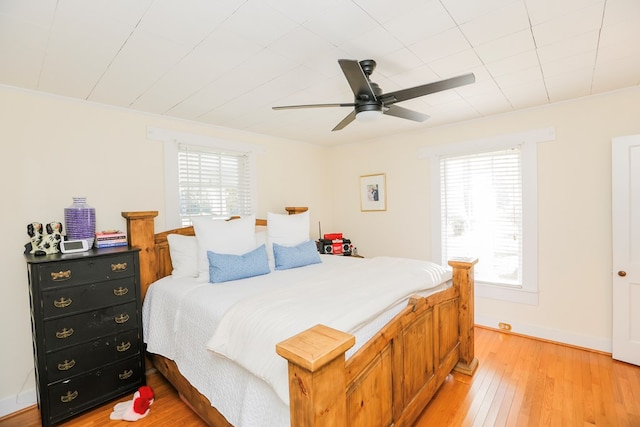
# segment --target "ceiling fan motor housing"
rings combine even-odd
[[[377,111],[382,112],[382,105],[380,102],[376,101],[367,101],[369,102],[359,103],[355,106],[355,110],[356,114],[367,111]]]
[[[376,64],[375,60],[364,60],[360,61],[360,65],[368,81],[371,92],[363,93],[359,93],[355,98],[355,110],[356,116],[363,112],[377,112],[382,113],[383,109],[383,104],[379,98],[383,92],[379,85],[368,78],[375,68]],[[370,94],[374,95],[373,100]]]
[[[371,92],[369,93],[362,93],[358,94],[355,98],[355,112],[356,114],[367,111],[373,111],[382,112],[383,108],[383,103],[379,98],[382,94],[382,90],[377,83],[369,81],[369,74],[365,70],[371,91]],[[374,97],[372,100],[371,93],[373,93]],[[371,61],[375,65],[375,61]],[[374,71],[372,67],[370,71]]]

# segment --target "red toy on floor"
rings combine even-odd
[[[134,393],[133,400],[119,403],[114,406],[113,411],[110,415],[110,420],[115,420],[136,421],[146,416],[150,412],[150,407],[154,400],[154,393],[150,386],[142,386]]]

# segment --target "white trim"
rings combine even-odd
[[[181,227],[179,199],[178,181],[178,163],[176,160],[178,157],[178,144],[175,139],[170,141],[164,141],[163,145],[164,149],[164,171],[165,203],[164,209],[167,227],[169,229]]]
[[[418,151],[418,159],[437,157],[444,155],[453,155],[458,154],[473,153],[481,151],[492,151],[511,147],[519,144],[532,143],[549,142],[555,140],[555,128],[550,127],[515,133],[498,135],[490,137],[473,140],[462,141],[443,145],[422,147]]]
[[[460,155],[472,153],[494,151],[520,145],[522,158],[523,224],[523,265],[522,286],[518,288],[511,288],[480,283],[476,283],[476,292],[479,297],[489,298],[534,305],[538,304],[538,273],[537,184],[537,143],[555,140],[555,128],[550,127],[474,140],[463,141],[445,145],[424,147],[418,150],[419,159],[428,158],[429,164],[431,205],[431,257],[434,262],[441,263],[441,255],[440,184],[440,158],[445,155]]]
[[[482,326],[499,329],[498,323],[503,322],[511,325],[511,332],[519,334],[551,341],[604,352],[611,353],[612,349],[611,339],[585,335],[563,330],[561,330],[523,323],[509,319],[499,319],[489,316],[475,314],[475,324]]]
[[[503,286],[475,281],[475,297],[494,299],[532,305],[538,305],[538,291],[524,288]]]
[[[230,150],[241,152],[249,152],[262,155],[266,154],[266,150],[264,147],[252,144],[225,140],[213,137],[159,128],[149,126],[147,129],[147,139],[164,142],[172,142],[179,141],[184,144],[204,146]]]
[[[537,305],[538,277],[538,209],[537,147],[536,144],[542,141],[527,141],[521,147],[521,156],[522,161],[521,165],[522,181],[522,226],[523,234],[522,247],[523,255],[522,260],[523,276],[522,291],[527,292],[536,292],[535,299],[535,305]]]
[[[171,229],[181,227],[180,211],[178,193],[178,165],[176,160],[178,155],[178,143],[242,152],[250,153],[249,159],[251,171],[251,190],[252,204],[254,212],[258,212],[257,176],[257,164],[256,155],[266,155],[266,149],[260,146],[239,142],[228,141],[212,137],[152,127],[147,127],[147,139],[163,142],[164,150],[164,168],[165,204],[164,209],[167,228]]]

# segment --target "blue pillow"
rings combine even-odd
[[[211,283],[217,283],[246,278],[262,275],[270,273],[270,268],[268,262],[266,248],[264,244],[254,250],[242,255],[223,254],[207,251],[207,255],[209,263],[209,274]]]
[[[284,246],[273,243],[273,250],[276,270],[282,270],[300,267],[312,264],[322,263],[315,243],[312,239],[292,247]]]

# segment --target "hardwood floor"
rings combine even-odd
[[[476,328],[476,356],[479,360],[479,368],[472,378],[455,373],[450,376],[418,420],[417,426],[561,426],[640,426],[640,367],[616,361],[607,355],[482,328]]]
[[[416,427],[445,426],[593,426],[640,427],[640,367],[614,361],[607,355],[482,328],[476,328],[476,356],[479,360],[479,368],[473,377],[455,373],[449,376],[437,394],[416,423]],[[115,401],[60,425],[66,427],[136,426],[140,427],[163,426],[199,427],[205,425],[180,399],[170,385],[158,374],[148,375],[148,384],[154,389],[156,399],[148,416],[134,423],[122,421],[110,421],[109,415],[115,402],[130,400],[131,396]],[[39,412],[34,407],[20,413],[0,419],[0,427],[40,427]]]

